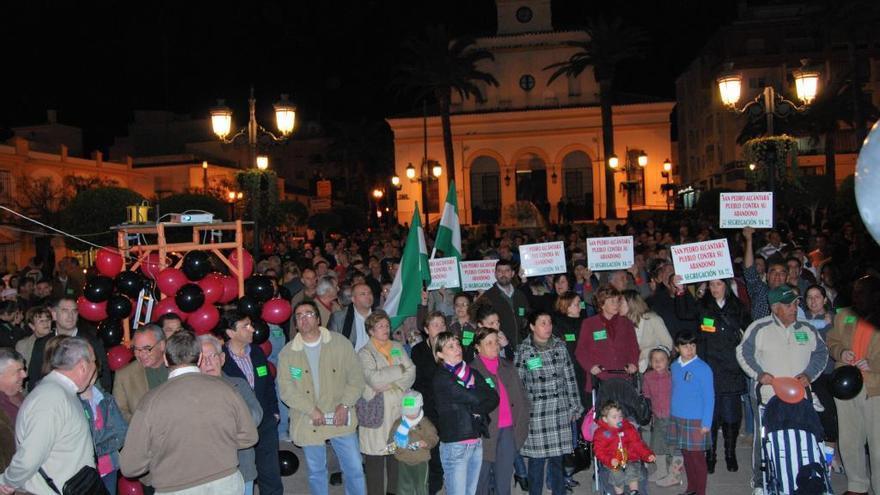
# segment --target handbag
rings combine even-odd
[[[378,392],[372,399],[367,400],[362,397],[357,400],[355,407],[358,422],[361,427],[370,428],[376,428],[382,425],[384,421],[384,392]]]
[[[38,471],[53,492],[60,495],[109,495],[109,494],[98,472],[94,467],[88,466],[84,466],[67,481],[60,492],[52,480],[41,467]]]

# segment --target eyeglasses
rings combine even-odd
[[[307,312],[298,313],[295,315],[295,319],[300,320],[316,317],[316,313],[312,311],[305,311]]]
[[[132,351],[135,353],[149,353],[157,346],[155,345],[151,346],[140,347],[132,346]]]
[[[217,360],[224,354],[220,352],[214,352],[216,353],[204,354],[205,358],[213,360]]]

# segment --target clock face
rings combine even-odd
[[[532,10],[528,7],[520,7],[516,12],[516,17],[519,22],[523,23],[527,23],[532,20],[533,16]]]
[[[523,90],[528,91],[532,90],[535,85],[535,80],[533,76],[529,74],[526,74],[521,76],[519,80],[519,85]]]

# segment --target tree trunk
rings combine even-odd
[[[599,86],[600,90],[599,94],[601,110],[603,145],[603,158],[602,169],[604,172],[606,192],[606,218],[611,219],[617,218],[616,213],[616,192],[614,182],[614,172],[608,165],[608,160],[610,156],[614,154],[613,120],[612,97],[612,83],[611,79],[604,79],[599,81]]]
[[[439,95],[438,101],[440,109],[443,142],[446,164],[447,182],[455,180],[455,173],[454,150],[451,126],[450,107],[450,94]]]

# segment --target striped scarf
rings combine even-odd
[[[409,441],[408,434],[411,428],[415,426],[420,422],[424,414],[421,410],[418,417],[412,421],[405,416],[402,416],[400,423],[395,432],[394,439],[398,448],[407,448]]]
[[[459,384],[469,389],[473,389],[475,385],[473,376],[470,368],[463,360],[459,364],[452,366],[444,363],[444,367],[450,372],[454,374],[458,379]]]

